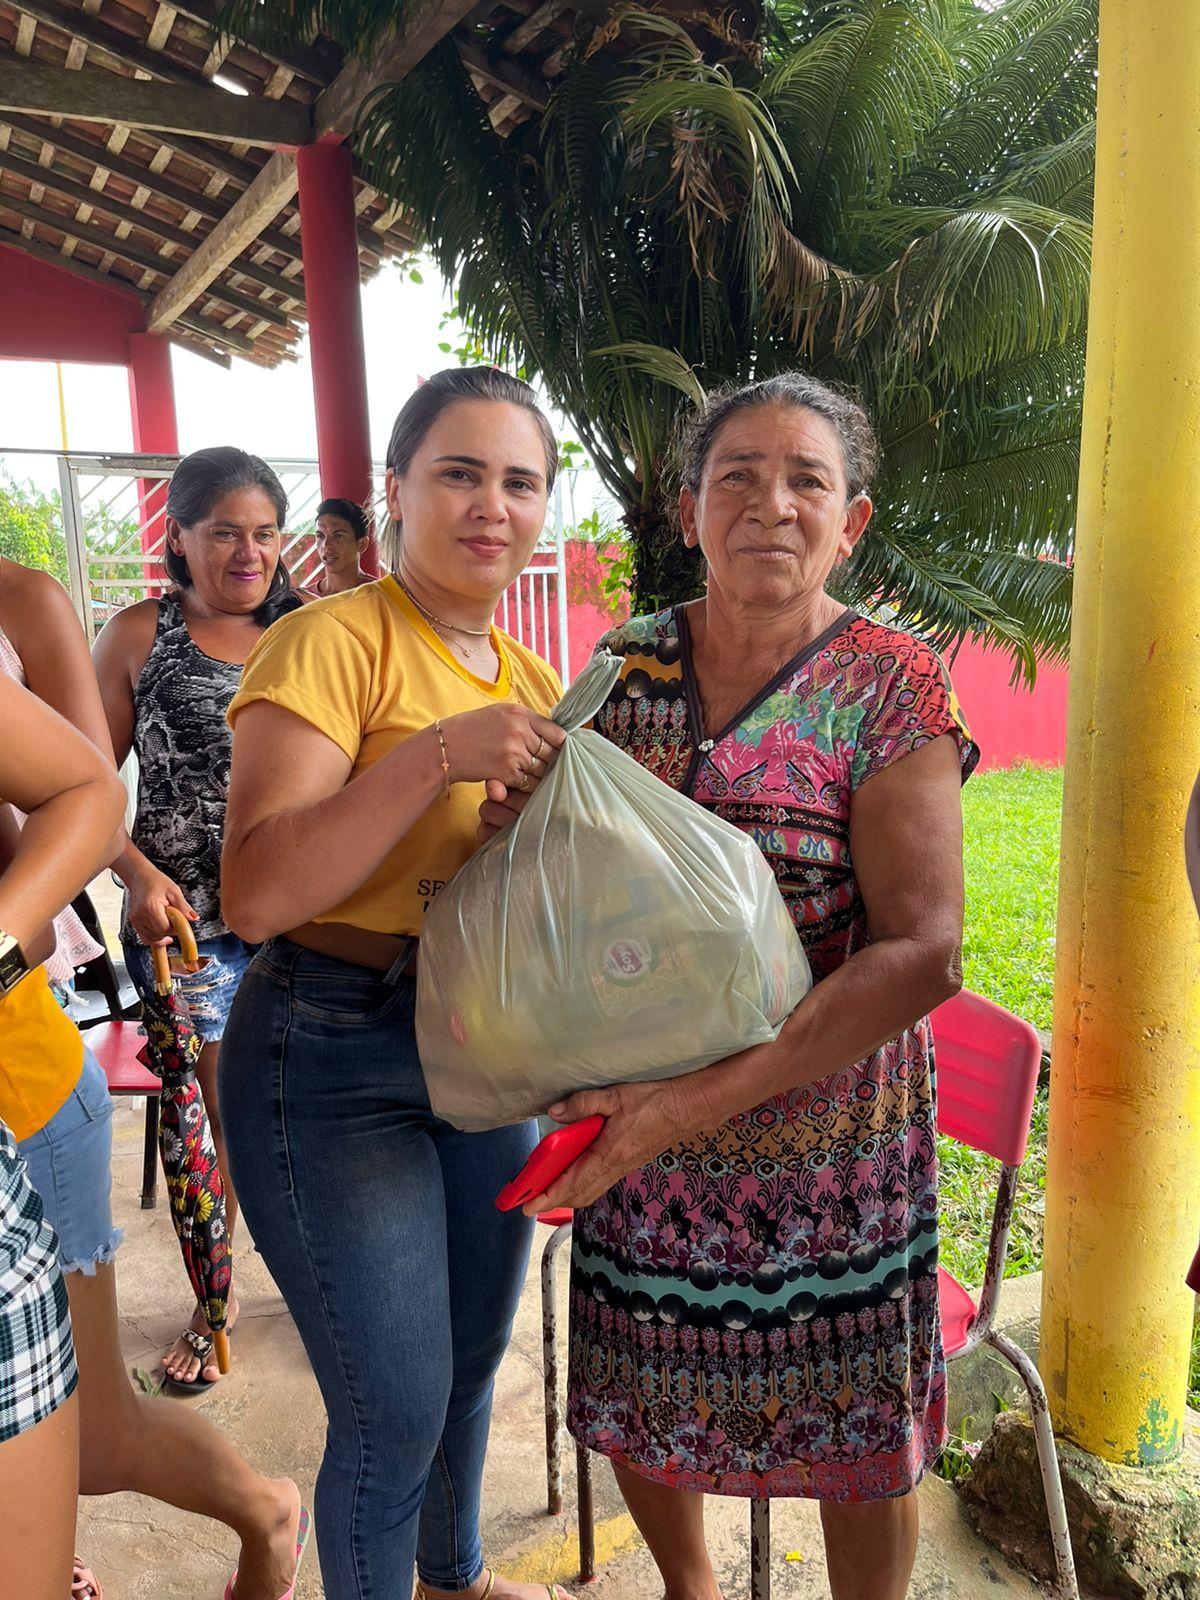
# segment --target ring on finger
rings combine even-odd
[[[539,737],[539,745],[536,754],[536,759],[544,761],[545,753],[550,749],[543,737]]]
[[[522,791],[528,793],[532,787],[530,771],[522,770],[522,777],[517,787]]]

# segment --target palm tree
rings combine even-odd
[[[356,146],[374,181],[414,214],[469,323],[493,358],[533,373],[570,420],[622,510],[635,549],[639,606],[693,594],[700,578],[671,527],[671,446],[680,415],[712,386],[799,366],[858,389],[881,427],[885,458],[873,529],[841,586],[849,603],[880,604],[944,645],[969,633],[1002,642],[1028,675],[1038,652],[1065,654],[1088,284],[1097,0],[774,0],[751,41],[723,20],[620,8],[605,21],[582,24],[544,116],[500,138],[450,40],[404,81],[365,106]],[[362,29],[375,0],[315,0],[309,24]],[[264,14],[292,0],[251,0]]]

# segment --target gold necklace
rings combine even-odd
[[[491,626],[481,630],[472,629],[451,623],[437,616],[419,601],[402,577],[397,571],[394,575],[399,586],[425,620],[433,627],[474,637],[483,638],[490,638]]]

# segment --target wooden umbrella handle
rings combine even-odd
[[[167,905],[166,914],[180,948],[185,970],[192,972],[199,970],[199,958],[195,938],[190,924],[182,912],[175,906]],[[156,990],[164,996],[172,991],[173,983],[170,968],[168,947],[164,945],[153,945],[151,951]]]
[[[185,969],[191,972],[199,971],[199,958],[196,941],[191,925],[183,912],[173,905],[167,905],[166,914],[180,948]]]
[[[219,1373],[223,1375],[229,1373],[231,1362],[228,1335],[227,1330],[223,1327],[215,1330],[210,1330],[217,1359]]]

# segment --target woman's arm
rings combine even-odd
[[[0,744],[0,798],[27,813],[28,819],[14,847],[12,860],[0,878],[0,927],[25,948],[111,858],[124,807],[124,789],[110,763],[91,742],[29,691],[7,678],[0,678],[0,724],[5,732]]]
[[[104,716],[117,766],[123,766],[132,749],[135,729],[134,687],[152,647],[157,614],[157,601],[145,601],[116,614],[100,632],[93,649],[93,659]],[[128,919],[140,939],[147,945],[169,943],[170,928],[165,907],[173,904],[194,922],[196,913],[177,884],[150,862],[124,833],[119,851],[109,865],[128,891]]]
[[[815,987],[794,1012],[774,1043],[752,1048],[692,1074],[670,1080],[576,1093],[550,1113],[559,1121],[574,1121],[598,1111],[608,1119],[603,1133],[548,1192],[525,1208],[527,1212],[590,1203],[621,1177],[653,1159],[679,1139],[719,1124],[777,1094],[823,1078],[864,1058],[962,988],[960,962],[963,907],[961,779],[956,741],[946,734],[866,781],[853,797],[849,848],[867,912],[870,943]]]
[[[222,915],[229,926],[251,944],[299,926],[337,905],[357,890],[444,790],[441,744],[432,725],[408,738],[350,782],[351,760],[335,742],[296,714],[267,701],[254,701],[237,714],[222,863]],[[531,765],[542,740],[556,749],[566,735],[557,725],[517,704],[503,704],[446,719],[442,724],[451,781],[477,781],[496,772],[511,781]]]
[[[113,753],[108,724],[83,630],[69,597],[61,585],[46,573],[30,571],[20,574],[21,620],[13,639],[24,667],[28,689],[73,725],[111,759]]]

